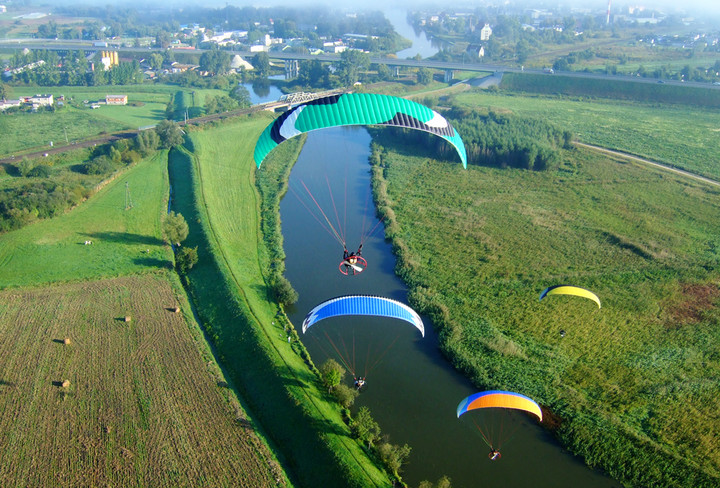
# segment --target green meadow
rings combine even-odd
[[[627,152],[720,180],[720,153],[716,150],[720,144],[720,110],[680,105],[622,101],[609,99],[588,99],[541,95],[518,94],[507,91],[496,92],[473,90],[456,94],[451,100],[460,106],[483,110],[491,109],[498,111],[508,110],[520,116],[548,121],[559,127],[572,131],[579,141]]]
[[[162,242],[161,218],[167,208],[168,183],[167,178],[167,152],[159,152],[154,156],[119,174],[87,201],[61,217],[36,222],[21,229],[0,235],[0,288],[27,286],[58,281],[72,281],[124,275],[172,265],[173,260],[171,250]],[[126,188],[133,207],[126,210]],[[89,239],[93,245],[84,245]]]
[[[573,452],[630,486],[717,486],[720,479],[720,423],[715,413],[720,387],[720,252],[718,189],[684,178],[584,150],[565,151],[557,171],[539,172],[471,166],[466,171],[455,164],[430,160],[431,156],[391,140],[379,140],[389,151],[374,162],[375,192],[381,212],[386,216],[386,232],[398,256],[398,272],[411,288],[411,303],[432,318],[439,329],[443,351],[481,389],[507,389],[531,396],[546,408],[546,423]],[[542,289],[554,284],[572,284],[593,290],[602,300],[601,310],[590,300],[562,295],[537,300]],[[461,100],[476,101],[480,106],[497,105],[510,97],[473,95]],[[531,111],[528,100],[511,105],[519,114]],[[540,102],[541,110],[551,111],[550,101]],[[630,140],[623,148],[637,152]],[[572,102],[556,101],[561,110]]]

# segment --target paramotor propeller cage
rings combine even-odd
[[[361,273],[365,270],[367,266],[367,262],[363,257],[358,255],[354,255],[346,259],[343,259],[339,265],[339,269],[341,273],[347,276],[352,275],[356,275]]]

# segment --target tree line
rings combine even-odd
[[[89,60],[84,51],[69,51],[66,55],[61,57],[57,52],[48,50],[35,50],[25,53],[16,50],[9,62],[10,68],[22,70],[17,73],[12,74],[9,81],[28,85],[51,86],[91,86],[137,84],[143,82],[143,75],[138,61],[123,62],[111,67],[107,71],[101,61],[102,54],[98,52]],[[34,65],[33,69],[28,67]]]
[[[560,129],[546,122],[540,120],[523,118],[510,114],[502,114],[489,110],[484,113],[455,106],[446,115],[460,134],[465,144],[469,164],[474,164],[504,168],[509,167],[533,170],[547,170],[556,167],[561,149],[571,147],[573,137],[570,131]]]

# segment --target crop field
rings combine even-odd
[[[400,272],[412,288],[412,303],[432,316],[441,329],[442,346],[455,363],[480,388],[513,390],[534,398],[548,410],[561,439],[592,466],[600,466],[612,476],[634,486],[717,486],[720,479],[720,423],[716,414],[720,372],[720,250],[718,189],[688,179],[580,150],[567,151],[557,172],[533,172],[468,166],[468,170],[434,161],[412,149],[384,140],[384,145],[393,149],[383,160],[384,176],[377,170],[379,203],[391,209],[387,230],[400,257]],[[537,300],[545,287],[565,282],[596,291],[602,301],[602,310],[587,299],[558,296]]]
[[[454,98],[455,103],[465,107],[493,109],[499,111],[508,110],[520,116],[548,121],[563,129],[571,130],[579,141],[635,154],[711,178],[720,180],[720,154],[717,150],[720,139],[720,112],[716,109],[707,109],[677,105],[663,105],[613,100],[570,99],[548,96],[534,96],[509,93],[499,94],[474,90],[457,94]]]
[[[287,485],[283,474],[228,387],[205,342],[185,299],[175,291],[181,287],[166,274],[146,274],[95,281],[0,292],[0,419],[0,485],[5,486],[87,486],[160,487],[221,486],[266,487]],[[174,306],[182,307],[182,313],[174,313]]]
[[[92,279],[100,277],[110,277],[168,267],[172,265],[171,249],[163,243],[160,223],[162,215],[167,211],[168,182],[167,177],[167,152],[162,151],[125,171],[108,183],[86,202],[64,215],[32,224],[18,230],[0,235],[0,288],[38,285],[44,283]],[[126,189],[134,207],[126,210]],[[92,241],[91,245],[83,244],[88,240]]]

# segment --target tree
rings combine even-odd
[[[378,453],[382,461],[391,471],[397,477],[401,467],[405,463],[411,452],[411,448],[406,444],[402,446],[394,445],[384,441],[378,448]]]
[[[8,85],[4,83],[0,82],[0,99],[9,99],[12,97],[13,91],[12,93],[12,88]]]
[[[249,108],[252,104],[251,99],[249,91],[245,87],[241,85],[236,85],[238,86],[231,90],[229,96],[236,101],[238,106],[242,108]]]
[[[381,81],[388,81],[392,79],[392,73],[390,69],[387,65],[383,63],[384,64],[379,64],[377,69],[378,77]]]
[[[149,63],[152,68],[156,70],[160,70],[162,67],[163,61],[163,57],[160,53],[153,52],[149,57]]]
[[[424,67],[422,67],[418,69],[417,76],[417,82],[420,84],[426,85],[432,81],[432,72],[428,69]]]
[[[446,476],[442,476],[436,484],[426,480],[421,482],[418,488],[451,488],[451,480]]]
[[[176,264],[176,268],[180,274],[186,274],[198,261],[197,246],[193,248],[183,247],[177,249],[175,257]]]
[[[330,392],[340,384],[346,372],[345,370],[338,362],[331,358],[324,362],[319,368],[324,385],[328,388],[328,392]]]
[[[380,438],[381,431],[379,425],[372,417],[368,408],[363,406],[359,408],[357,415],[355,417],[351,426],[351,430],[354,436],[363,442],[366,442],[370,446]]]
[[[257,75],[261,77],[264,77],[268,75],[270,70],[270,60],[269,55],[265,52],[259,52],[252,58],[251,63],[256,71]]]
[[[189,231],[187,223],[182,214],[171,211],[165,218],[163,225],[163,233],[167,241],[172,245],[180,246],[181,242],[187,238]]]
[[[298,293],[284,276],[280,275],[278,275],[271,281],[271,291],[274,298],[277,302],[285,306],[294,304],[298,299]]]
[[[159,147],[168,149],[183,144],[183,136],[179,127],[175,122],[168,120],[164,120],[156,125],[155,131],[159,139]]]
[[[359,394],[359,392],[356,388],[352,388],[344,384],[338,384],[334,389],[332,393],[340,405],[344,408],[349,408],[353,405],[355,400]]]
[[[23,157],[15,166],[21,176],[26,177],[24,176],[29,176],[30,172],[35,168],[35,162],[25,157]]]
[[[361,70],[367,70],[370,64],[370,59],[369,54],[356,50],[347,50],[341,53],[340,70],[340,78],[342,83],[346,86],[352,86],[359,78],[359,74]]]

